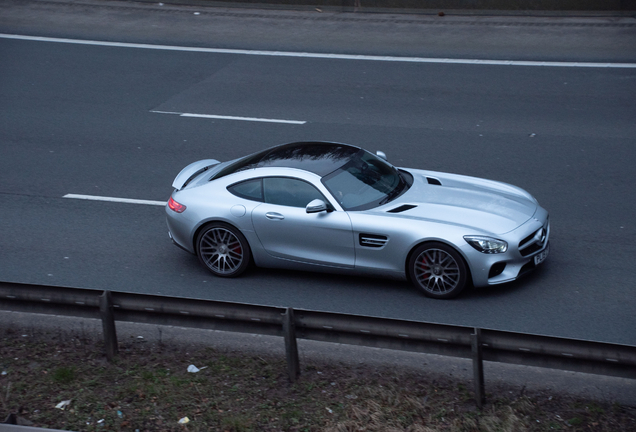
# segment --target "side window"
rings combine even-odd
[[[263,201],[263,196],[262,179],[252,179],[250,180],[244,181],[230,186],[227,188],[229,192],[235,195],[245,199],[258,201]]]
[[[310,202],[315,199],[320,199],[327,202],[322,194],[312,185],[304,181],[296,179],[279,177],[267,177],[263,179],[264,199],[266,203],[296,207],[300,207],[304,208]]]

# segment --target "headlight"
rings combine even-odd
[[[464,236],[464,239],[473,247],[480,252],[490,254],[503,253],[507,251],[508,245],[505,241],[489,237],[481,236]]]

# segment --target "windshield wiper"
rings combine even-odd
[[[399,185],[388,194],[384,199],[380,201],[379,205],[383,205],[391,201],[404,192],[407,186],[407,183],[402,174],[397,169],[395,170],[399,177],[400,181]]]

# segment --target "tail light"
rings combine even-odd
[[[168,207],[172,210],[178,213],[181,213],[186,210],[186,206],[181,204],[176,201],[171,197],[170,198],[168,202]]]

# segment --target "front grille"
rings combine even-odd
[[[535,243],[522,250],[520,250],[521,255],[525,257],[542,249],[544,245],[542,244],[544,243]]]
[[[546,222],[546,225],[542,227],[525,238],[519,243],[518,248],[521,255],[525,257],[530,255],[540,250],[544,247],[548,237],[549,227],[549,223]]]

